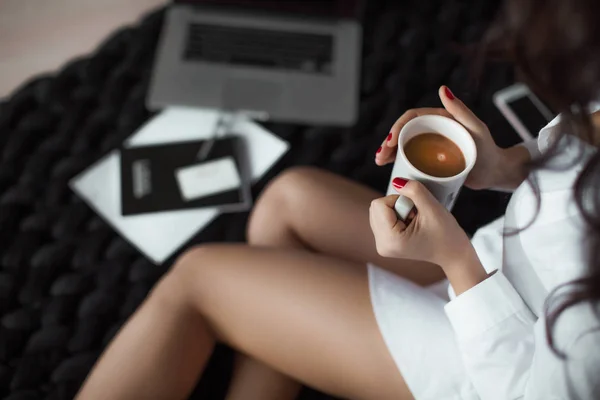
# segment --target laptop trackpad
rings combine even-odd
[[[253,79],[235,78],[230,78],[226,80],[223,90],[223,107],[228,110],[266,111],[268,113],[278,110],[281,104],[282,92],[281,84]]]

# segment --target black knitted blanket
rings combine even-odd
[[[153,285],[168,269],[172,260],[159,267],[150,263],[69,190],[66,182],[123,141],[152,116],[143,104],[163,15],[162,9],[147,16],[138,26],[121,29],[104,42],[96,53],[73,61],[55,75],[39,77],[25,84],[0,106],[0,396],[9,399],[71,399],[106,344],[143,300]],[[440,105],[436,88],[445,83],[489,125],[498,143],[507,147],[519,139],[491,104],[492,93],[514,81],[510,65],[490,65],[476,85],[470,80],[471,62],[458,53],[459,45],[478,41],[496,10],[496,3],[486,0],[457,0],[369,1],[365,14],[360,115],[355,127],[339,128],[268,123],[267,128],[291,143],[291,151],[252,190],[257,197],[267,181],[284,168],[294,165],[314,165],[339,173],[383,191],[392,168],[374,166],[374,153],[399,115],[408,108]],[[468,233],[501,214],[506,204],[506,194],[463,190],[453,213]],[[222,346],[216,350],[209,367],[192,398],[222,399],[229,375],[232,352]],[[194,242],[243,242],[247,213],[221,216],[195,238]],[[302,394],[303,399],[324,398],[309,389]]]

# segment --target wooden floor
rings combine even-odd
[[[71,58],[91,52],[108,35],[118,27],[136,20],[144,13],[165,3],[168,0],[0,0],[0,99],[6,96],[30,77],[41,73],[55,70]]]

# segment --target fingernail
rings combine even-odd
[[[454,100],[455,98],[455,97],[451,90],[446,86],[445,89],[445,93],[447,97],[451,100]]]
[[[406,179],[397,177],[392,180],[392,185],[397,189],[401,189],[407,184],[408,180]]]
[[[386,141],[387,139],[388,143],[392,138],[392,136],[393,136],[391,132],[388,134]]]
[[[382,147],[381,146],[377,149],[376,154],[378,154],[382,151]]]

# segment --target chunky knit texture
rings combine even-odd
[[[149,14],[138,26],[125,28],[112,35],[94,54],[72,61],[55,75],[35,78],[0,104],[0,399],[71,399],[102,350],[173,262],[158,267],[150,263],[68,189],[68,180],[115,147],[153,115],[143,106],[164,10]],[[270,123],[265,126],[291,143],[291,150],[252,191],[256,197],[270,178],[288,166],[313,165],[334,171],[383,191],[392,168],[374,166],[374,152],[386,136],[392,123],[409,107],[440,105],[436,88],[445,83],[488,124],[501,146],[514,144],[518,138],[494,107],[490,98],[495,91],[513,82],[512,68],[505,65],[489,66],[477,86],[469,79],[472,62],[461,57],[458,45],[479,40],[496,8],[493,2],[473,0],[368,1],[365,17],[360,113],[359,121],[352,129]],[[498,193],[463,190],[454,211],[460,223],[469,233],[502,213],[508,196]],[[231,350],[219,347],[193,398],[221,399],[230,373]],[[193,240],[196,244],[208,241],[243,242],[247,214],[222,215]],[[301,397],[306,400],[326,397],[308,390]]]

